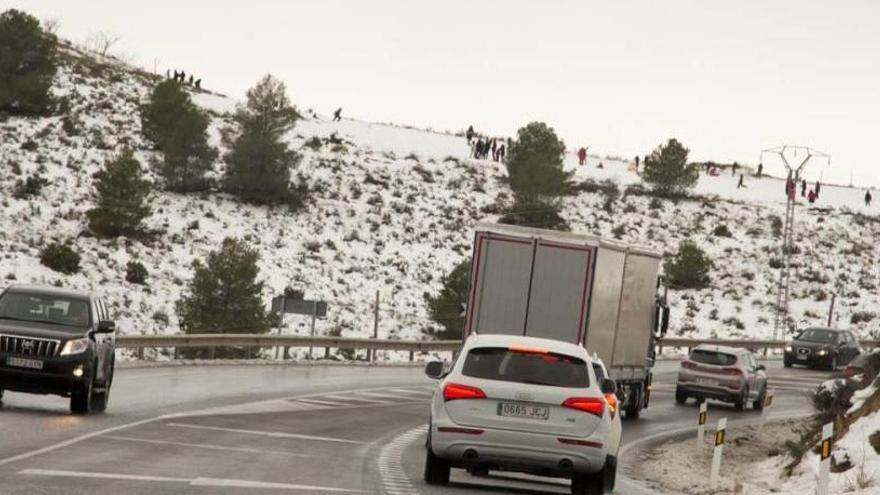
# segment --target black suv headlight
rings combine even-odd
[[[81,338],[67,341],[64,345],[60,353],[61,356],[73,355],[80,354],[88,350],[89,346],[89,338]]]

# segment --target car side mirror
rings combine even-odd
[[[107,320],[103,320],[98,323],[97,329],[97,333],[113,333],[116,329],[114,321]]]
[[[444,362],[437,361],[427,363],[425,370],[425,374],[430,378],[435,379],[439,379],[443,376],[444,372]]]
[[[602,394],[612,394],[616,393],[617,388],[616,383],[613,379],[607,378],[601,379],[600,387]]]
[[[766,366],[762,364],[758,364],[756,368],[757,371],[764,371],[766,370]]]

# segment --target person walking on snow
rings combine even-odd
[[[807,196],[809,203],[812,204],[816,202],[817,196],[814,190],[810,190],[808,195]]]
[[[735,176],[737,172],[738,167],[738,163],[736,162],[735,161],[732,165],[732,176]]]
[[[579,165],[581,166],[585,165],[586,160],[587,156],[587,152],[585,148],[581,147],[577,152],[577,156],[579,161]]]
[[[805,180],[802,180],[801,187],[801,196],[804,197],[807,195],[807,184]]]
[[[759,163],[757,170],[757,177],[762,177],[763,168],[763,164],[761,163]]]
[[[332,121],[335,122],[341,121],[341,117],[342,107],[340,107],[334,112]]]
[[[737,189],[744,188],[744,174],[740,174],[738,183],[737,188]]]
[[[499,146],[498,151],[498,161],[500,162],[504,162],[505,152],[506,152],[506,148],[504,144],[503,144]]]
[[[466,132],[466,136],[468,145],[472,143],[475,133],[474,129],[472,125],[471,125],[467,128]]]
[[[636,171],[638,171],[640,163],[640,156],[637,155],[635,158]]]
[[[867,207],[871,207],[872,197],[870,190],[867,190],[865,196],[864,201],[865,199],[865,206]]]
[[[817,199],[820,193],[820,182],[817,180],[814,191],[815,191],[817,197]]]

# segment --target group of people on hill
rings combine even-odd
[[[184,70],[179,71],[175,69],[173,72],[173,77],[170,70],[166,70],[166,77],[169,79],[173,79],[179,83],[188,85],[192,86],[196,89],[201,89],[201,78],[195,80],[193,74],[190,74],[187,79],[187,75]]]
[[[811,205],[819,199],[821,188],[821,183],[817,180],[814,188],[808,190],[808,185],[806,180],[802,179],[800,185],[800,194],[802,198],[806,198]],[[790,174],[785,183],[785,191],[786,197],[793,201],[796,197],[797,183]]]
[[[502,138],[500,145],[498,138],[490,138],[478,135],[475,131],[471,124],[465,132],[468,144],[471,148],[471,156],[476,159],[488,159],[490,153],[494,162],[503,162],[507,152],[507,149],[511,143],[510,137],[505,142]]]

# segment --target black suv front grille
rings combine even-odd
[[[60,342],[56,340],[0,335],[0,352],[25,356],[49,357],[54,356],[58,353]]]

